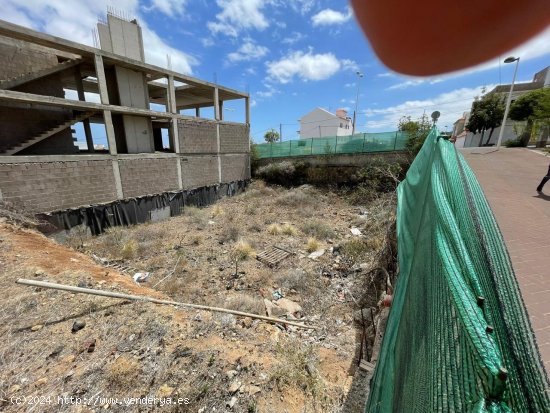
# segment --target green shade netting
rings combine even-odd
[[[366,133],[347,136],[330,137],[312,138],[272,143],[256,144],[257,153],[259,158],[270,158],[296,156],[343,154],[385,152],[399,150],[404,150],[407,140],[407,135],[402,132],[385,132],[381,133]]]
[[[491,210],[476,178],[461,154],[433,128],[398,189],[397,227],[400,271],[380,355],[373,378],[366,412],[473,412],[550,412],[549,384],[538,351],[535,339],[503,239]]]

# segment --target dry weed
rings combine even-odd
[[[224,304],[225,308],[238,311],[256,314],[261,315],[265,315],[265,308],[263,300],[259,297],[252,296],[248,294],[238,294],[227,299]]]
[[[318,361],[316,351],[314,347],[303,343],[297,339],[292,339],[287,341],[278,343],[275,350],[279,363],[274,369],[271,374],[271,380],[281,389],[288,387],[300,388],[304,393],[313,395],[315,397],[321,395],[324,390],[323,382],[318,373],[316,366]]]
[[[320,239],[327,239],[335,237],[335,233],[330,226],[319,220],[313,219],[308,220],[302,225],[301,230],[307,235]]]
[[[294,236],[298,234],[297,228],[288,223],[285,223],[281,228],[283,234],[288,235]]]
[[[283,233],[283,231],[282,227],[278,224],[274,224],[276,223],[269,225],[267,229],[268,233],[272,235],[279,235]]]
[[[320,249],[321,245],[319,241],[315,238],[313,237],[309,237],[307,243],[306,248],[307,252],[311,253],[316,251]]]
[[[140,249],[140,245],[139,244],[136,240],[132,239],[130,239],[123,245],[120,251],[122,258],[127,259],[131,259],[136,257]]]
[[[231,252],[231,255],[234,261],[242,261],[246,260],[251,257],[255,257],[256,253],[252,246],[248,242],[241,239],[234,246]]]
[[[219,205],[214,205],[214,206],[212,209],[211,215],[213,218],[216,217],[224,215],[225,213],[224,209]]]

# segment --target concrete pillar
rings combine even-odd
[[[174,77],[169,74],[168,79],[167,97],[168,109],[171,113],[176,114],[178,113],[177,107],[177,103],[175,94],[175,90]],[[170,132],[171,140],[173,143],[174,149],[176,154],[179,154],[181,151],[179,139],[178,120],[175,116],[171,118],[170,125]],[[177,167],[178,183],[179,189],[183,189],[183,181],[181,163],[181,159],[179,156],[177,159]]]
[[[85,96],[80,69],[77,65],[75,68],[74,74],[78,97],[80,101],[85,101]],[[88,152],[92,153],[95,151],[93,141],[90,124],[89,118],[83,120],[83,125],[87,144]]]
[[[173,76],[169,74],[168,78],[167,99],[167,108],[170,113],[177,114],[177,110],[176,101],[174,80]],[[177,117],[172,117],[170,124],[170,132],[172,141],[173,141],[175,153],[180,153],[181,151],[179,140],[179,135],[177,123]]]
[[[223,105],[223,101],[219,101],[219,106],[220,120],[222,120],[223,122],[224,116]]]
[[[220,116],[219,99],[219,91],[217,87],[215,87],[214,90],[213,98],[214,106],[214,110],[215,120],[220,120]]]
[[[106,79],[102,56],[96,53],[94,62],[95,64],[96,74],[101,101],[102,104],[109,104],[108,92]],[[117,151],[115,135],[112,119],[112,115],[110,110],[104,110],[103,113],[106,132],[109,147],[109,151],[111,155],[116,155]]]
[[[117,157],[113,157],[112,160],[113,173],[114,177],[116,190],[118,199],[123,199],[124,197],[121,180],[119,165]]]
[[[247,97],[245,99],[245,123],[248,125],[250,125],[250,99],[251,98]]]
[[[197,118],[200,118],[200,107],[196,107],[195,109],[195,113]]]

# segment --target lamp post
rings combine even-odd
[[[500,149],[502,139],[506,121],[508,116],[513,90],[514,85],[517,73],[520,58],[518,56],[517,58],[513,57],[509,57],[504,60],[504,63],[511,63],[516,62],[513,78],[507,100],[503,119],[502,124],[500,128],[499,135],[496,148]]]
[[[363,76],[362,72],[357,71],[356,74],[359,78],[357,82],[357,90],[356,94],[355,107],[353,121],[352,132],[352,136],[355,134],[356,124],[357,111],[358,105],[358,101],[360,86],[360,81]]]

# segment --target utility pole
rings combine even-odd
[[[356,74],[358,76],[357,85],[357,90],[356,94],[355,107],[353,119],[352,133],[352,137],[355,133],[356,125],[357,112],[358,106],[358,101],[360,86],[360,82],[363,75],[361,72],[357,71]]]

